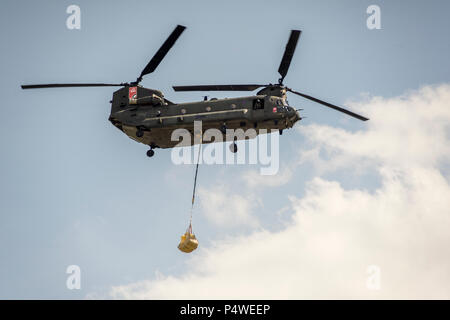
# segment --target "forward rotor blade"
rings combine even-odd
[[[203,85],[181,86],[173,86],[174,91],[252,91],[260,87],[266,86],[267,85],[255,84],[249,84],[251,85],[243,84],[245,85],[239,84],[241,85]]]
[[[281,83],[282,83],[287,73],[293,56],[297,45],[298,40],[300,36],[301,32],[300,30],[292,30],[290,36],[290,37],[286,46],[285,51],[280,64],[278,71],[281,76],[281,80],[280,78]]]
[[[141,81],[143,76],[153,72],[164,58],[168,52],[172,47],[181,34],[186,28],[185,26],[178,25],[166,40],[160,48],[146,66],[141,73],[141,74],[137,80],[138,84]]]
[[[99,83],[71,83],[69,84],[45,84],[25,85],[21,85],[22,90],[23,89],[29,89],[48,88],[52,88],[71,87],[93,87],[120,86],[124,86],[128,84],[124,83],[117,84]]]
[[[345,109],[329,103],[313,97],[293,90],[289,88],[287,88],[287,90],[293,93],[318,103],[346,114],[358,119],[362,121],[366,121],[370,119],[367,118],[350,111]]]

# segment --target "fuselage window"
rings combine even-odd
[[[261,99],[255,99],[253,102],[253,109],[256,110],[260,109],[264,109],[264,101]]]

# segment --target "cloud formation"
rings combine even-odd
[[[304,197],[290,196],[291,221],[281,230],[272,232],[259,229],[251,234],[216,243],[192,256],[188,269],[181,275],[163,275],[158,278],[111,288],[110,295],[114,298],[160,299],[205,298],[269,299],[362,298],[445,298],[450,299],[450,190],[448,172],[448,161],[450,157],[450,85],[441,85],[410,92],[401,97],[387,99],[379,97],[351,105],[352,109],[368,115],[371,119],[363,129],[355,132],[323,125],[311,125],[299,128],[299,133],[309,140],[311,148],[303,151],[292,170],[306,162],[316,165],[317,176],[307,183]],[[345,189],[340,182],[324,178],[324,172],[350,172],[361,179],[359,188]],[[378,266],[380,271],[380,290],[370,290],[367,286],[368,277],[367,268],[372,265]],[[374,188],[366,187],[360,173],[369,171],[379,176],[380,184]]]
[[[254,209],[258,206],[258,199],[251,195],[244,195],[232,192],[228,187],[222,184],[214,186],[211,188],[199,188],[198,192],[200,196],[198,196],[203,214],[208,220],[217,226],[226,227],[234,227],[243,225],[253,227],[257,227],[259,224],[257,217],[253,213]]]

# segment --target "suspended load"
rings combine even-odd
[[[188,229],[187,229],[186,233],[181,236],[181,240],[178,246],[178,249],[183,252],[188,253],[189,253],[197,249],[198,245],[198,241],[195,236],[192,232],[192,228],[191,224],[190,224]]]
[[[181,236],[181,240],[178,246],[179,250],[186,253],[189,253],[195,250],[198,246],[198,242],[195,236],[192,231],[192,215],[194,207],[197,179],[201,149],[202,139],[201,141],[202,133],[201,133],[197,133],[200,137],[200,144],[198,150],[198,154],[196,167],[194,181],[191,209],[190,212],[190,221],[188,229],[187,228],[186,233]]]

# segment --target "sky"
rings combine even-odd
[[[449,1],[352,0],[334,1],[129,1],[2,1],[0,25],[2,59],[0,65],[3,122],[0,128],[1,161],[0,174],[0,299],[90,299],[267,298],[271,299],[450,298],[450,200],[449,171],[450,85]],[[291,94],[289,104],[302,109],[303,120],[280,137],[280,172],[274,176],[260,176],[258,165],[202,165],[199,170],[197,203],[193,215],[193,228],[200,243],[198,249],[187,256],[177,249],[179,238],[188,225],[194,165],[173,165],[170,150],[156,150],[154,158],[146,158],[147,147],[128,138],[108,121],[113,88],[73,88],[22,91],[20,84],[63,82],[132,82],[177,24],[188,27],[154,73],[145,77],[141,85],[161,90],[170,101],[178,102],[202,100],[203,92],[175,93],[171,85],[277,82],[279,64],[291,29],[303,30],[285,82],[289,87],[339,105],[343,105],[372,119],[364,123]],[[67,7],[74,4],[81,8],[81,29],[72,31],[66,27]],[[368,6],[375,4],[381,8],[381,30],[368,30],[366,23]],[[68,290],[66,269],[73,264],[81,269],[81,289]],[[230,97],[247,93],[209,92],[210,98]],[[379,286],[375,289],[367,283],[373,280],[373,270],[377,271]]]

